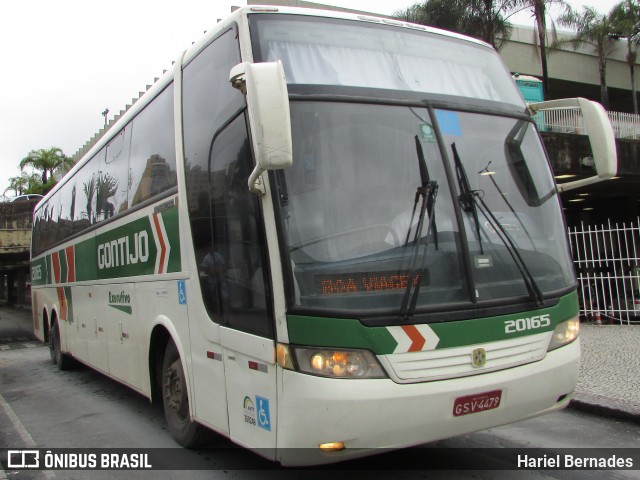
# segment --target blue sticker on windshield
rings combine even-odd
[[[458,115],[456,112],[440,110],[436,110],[436,115],[441,132],[443,135],[460,136],[462,135],[460,124],[458,119]]]

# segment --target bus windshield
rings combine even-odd
[[[524,103],[497,53],[482,44],[438,34],[369,23],[307,17],[256,15],[251,21],[255,61],[282,60],[290,87],[294,165],[276,175],[286,255],[285,268],[290,270],[289,306],[338,311],[357,316],[399,314],[471,308],[480,304],[511,305],[517,302],[541,301],[573,287],[574,281],[559,202],[545,153],[535,127],[524,114]]]
[[[548,294],[574,284],[557,194],[538,136],[532,124],[518,119],[436,109],[434,119],[427,108],[325,102],[291,102],[295,164],[277,175],[283,222],[293,276],[295,306],[360,310],[399,308],[409,282],[420,282],[417,310],[454,303],[472,303],[530,296],[526,279],[513,257],[516,250],[540,291]],[[416,236],[422,201],[415,198],[422,184],[419,159],[422,154],[430,180],[438,186],[432,221],[424,220],[422,231]],[[482,201],[478,208],[465,204],[465,191],[457,180],[448,181],[447,171],[456,172],[456,156],[468,180],[470,191]],[[436,140],[436,127],[443,138],[444,155]],[[410,271],[419,267],[420,276],[411,280]]]

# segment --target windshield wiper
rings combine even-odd
[[[417,135],[416,134],[415,139],[421,181],[421,185],[417,190],[414,199],[414,203],[407,233],[404,244],[405,248],[409,243],[412,229],[415,217],[417,206],[421,198],[426,198],[426,189],[431,182],[421,143]],[[433,227],[435,248],[438,249],[438,241],[437,226],[434,218]],[[420,238],[417,227],[414,235],[413,242]],[[421,219],[425,216],[421,213],[420,218]],[[436,186],[437,190],[437,182],[433,182]],[[435,203],[435,197],[434,195],[433,203]],[[431,207],[427,206],[428,210]]]
[[[474,222],[481,254],[484,254],[481,235],[480,224],[475,199],[477,192],[471,189],[470,186],[467,175],[458,153],[455,142],[451,145],[453,153],[456,174],[460,190],[459,201],[464,212],[473,213]]]
[[[479,221],[477,215],[477,210],[479,210],[485,218],[492,226],[506,248],[512,258],[522,277],[530,297],[536,301],[539,305],[543,305],[543,294],[512,239],[478,192],[470,189],[464,166],[462,163],[456,148],[455,143],[451,144],[457,173],[459,171],[459,179],[462,177],[465,181],[465,186],[461,186],[460,203],[464,210],[465,206],[462,202],[467,202],[468,205],[473,204],[472,210],[465,210],[474,212],[478,237],[480,238]]]
[[[421,184],[416,191],[412,215],[404,247],[408,245],[413,222],[419,200],[422,200],[416,228],[414,235],[414,248],[410,271],[408,277],[408,282],[400,309],[400,319],[407,322],[415,312],[427,255],[428,239],[433,227],[435,245],[437,250],[437,232],[435,226],[435,205],[438,187],[437,182],[430,180],[427,165],[419,138],[415,135],[416,149],[421,179]],[[423,251],[420,262],[418,261],[425,216],[428,211],[427,232],[422,243]]]

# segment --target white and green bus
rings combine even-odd
[[[169,431],[184,447],[201,444],[212,430],[285,465],[331,462],[373,453],[380,448],[401,448],[488,428],[560,409],[570,402],[579,370],[578,297],[557,187],[531,113],[496,51],[477,40],[413,24],[353,14],[279,7],[247,7],[235,11],[180,56],[170,70],[128,110],[39,204],[35,212],[32,246],[33,315],[36,335],[50,344],[53,361],[62,369],[77,360],[163,404]],[[574,186],[610,177],[616,171],[612,132],[601,107],[579,98],[530,108],[578,107],[587,121],[598,172]]]

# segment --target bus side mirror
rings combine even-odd
[[[582,98],[554,100],[529,104],[532,115],[542,110],[576,108],[580,109],[591,147],[597,176],[560,184],[557,187],[559,192],[570,190],[609,179],[615,176],[617,171],[617,159],[614,130],[604,109],[599,103]]]
[[[261,175],[264,171],[282,169],[292,165],[292,151],[291,126],[287,85],[282,63],[279,59],[277,62],[253,63],[244,62],[232,68],[230,72],[230,81],[232,85],[240,90],[246,95],[248,115],[252,138],[252,145],[256,161],[256,165],[248,180],[249,191],[263,195],[265,191],[261,179]]]

